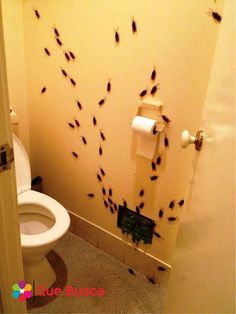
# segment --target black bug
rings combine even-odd
[[[135,33],[137,32],[137,24],[135,20],[134,21],[134,17],[132,17],[132,32]]]
[[[152,175],[154,176],[150,176],[150,180],[153,181],[157,180],[159,177],[159,175]]]
[[[155,81],[156,77],[156,70],[154,66],[152,73],[151,74],[151,80],[154,81]]]
[[[73,124],[69,122],[68,124],[70,128],[74,129],[75,128],[74,124]]]
[[[111,198],[109,196],[108,198],[108,202],[111,204],[113,204],[113,202]]]
[[[80,124],[78,120],[76,119],[74,120],[77,127],[80,127]]]
[[[105,103],[106,97],[105,97],[98,102],[99,106],[101,106]]]
[[[90,198],[94,198],[96,196],[92,193],[90,193],[86,195]]]
[[[162,266],[158,266],[158,270],[161,271],[166,271],[166,268]]]
[[[102,156],[103,154],[103,150],[101,146],[99,148],[99,155]]]
[[[136,211],[139,215],[140,213],[140,209],[137,205],[136,207]]]
[[[60,35],[60,34],[57,28],[55,27],[53,27],[54,32],[57,37],[61,36]]]
[[[102,169],[104,168],[100,168],[100,171],[102,175],[103,176],[107,175],[106,174],[104,170]]]
[[[174,208],[175,204],[175,200],[171,201],[169,204],[169,208],[172,209]]]
[[[161,156],[158,156],[156,160],[156,164],[159,165],[161,164],[162,158]]]
[[[115,42],[118,44],[120,41],[120,36],[118,32],[118,27],[115,31]]]
[[[162,115],[162,118],[167,124],[171,122],[171,121],[166,115]]]
[[[156,135],[158,132],[156,127],[155,125],[152,131],[153,135]]]
[[[44,48],[45,53],[49,56],[51,55],[49,50],[47,49],[49,48]]]
[[[141,98],[145,96],[147,94],[148,90],[146,89],[142,91],[139,95]]]
[[[106,191],[104,187],[102,187],[102,191],[103,195],[106,195]]]
[[[72,78],[70,78],[70,81],[73,86],[77,85],[76,84],[75,80]]]
[[[106,89],[109,94],[111,90],[111,84],[110,79],[107,84],[107,88]]]
[[[142,209],[143,209],[143,208],[145,205],[144,201],[143,203],[142,201],[139,205],[139,208]]]
[[[72,151],[72,155],[76,158],[78,158],[78,154],[76,152]]]
[[[159,218],[163,218],[164,213],[163,209],[165,208],[160,208],[159,211],[159,215],[158,213]]]
[[[114,214],[114,210],[112,206],[109,206],[109,208],[112,214],[113,212]]]
[[[123,207],[127,208],[127,204],[126,200],[123,200]]]
[[[117,204],[115,202],[113,205],[116,212],[118,208],[117,209]]]
[[[152,278],[148,278],[149,282],[153,283],[151,284],[156,284],[155,280]]]
[[[153,171],[156,171],[156,163],[154,162],[152,162],[151,165]]]
[[[215,22],[220,23],[222,19],[222,17],[218,12],[214,11],[213,10],[209,8],[209,11],[206,13],[211,16],[212,16]]]
[[[62,75],[63,74],[66,78],[68,76],[66,71],[65,70],[61,68]]]
[[[135,273],[130,267],[128,270],[131,275],[135,275]]]
[[[71,51],[69,51],[69,54],[72,59],[75,60],[75,56],[73,52]]]
[[[144,189],[141,189],[139,193],[139,196],[142,197],[143,197],[145,192]]]
[[[183,206],[185,201],[183,200],[185,199],[183,199],[179,201],[178,204],[181,208]]]
[[[39,20],[41,16],[40,15],[38,11],[39,10],[34,10],[35,15]]]
[[[70,61],[70,55],[66,52],[64,52],[64,55],[67,61]]]
[[[96,126],[97,125],[97,121],[95,116],[93,116],[93,125]]]
[[[59,46],[61,47],[63,44],[61,40],[57,37],[56,36],[56,41]]]
[[[156,85],[151,88],[150,94],[153,96],[154,96],[158,89],[158,86],[159,84]]]
[[[85,145],[87,144],[87,141],[85,137],[83,136],[82,135],[82,140]]]
[[[97,173],[97,178],[100,183],[102,180],[101,176],[98,174]]]
[[[174,221],[178,220],[178,217],[168,217],[168,221]]]
[[[111,195],[111,198],[113,193],[112,188],[109,188],[109,192],[108,193],[110,197]]]
[[[103,201],[106,208],[108,208],[109,205],[108,204],[106,200]]]
[[[77,99],[76,103],[77,101],[77,105],[80,110],[82,110],[83,109],[81,104]]]
[[[164,145],[167,149],[169,146],[169,140],[165,134],[164,143]]]
[[[45,87],[44,86],[41,90],[41,92],[42,94],[46,92],[47,88]]]
[[[107,140],[106,139],[104,134],[100,129],[100,136],[103,141]]]
[[[153,233],[157,238],[161,238],[161,235],[158,233],[154,231]]]

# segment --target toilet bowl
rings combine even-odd
[[[17,195],[22,249],[24,270],[24,280],[28,283],[45,286],[43,287],[48,288],[56,281],[56,276],[54,271],[48,261],[46,255],[55,245],[61,237],[65,234],[69,227],[70,223],[69,215],[64,207],[54,199],[42,193],[31,190],[31,176],[30,165],[27,153],[23,145],[14,133],[13,135],[13,143],[15,163],[17,190]]]

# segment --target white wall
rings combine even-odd
[[[196,162],[195,175],[190,179],[189,198],[185,221],[181,224],[177,242],[177,247],[175,252],[172,271],[165,301],[165,312],[170,313],[235,313],[235,204],[235,72],[235,9],[233,0],[226,0],[224,13],[206,99],[200,128],[204,130],[207,136],[207,140]]]

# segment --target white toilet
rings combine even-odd
[[[35,283],[35,285],[42,285],[46,288],[48,288],[54,283],[56,276],[54,271],[47,260],[46,255],[54,246],[61,237],[65,234],[69,227],[70,223],[70,218],[66,210],[62,205],[52,198],[42,193],[31,190],[31,176],[30,165],[27,153],[23,145],[14,133],[13,136],[13,143],[15,163],[16,173],[17,191],[20,221],[21,243],[22,247],[24,268],[24,280],[28,283]]]

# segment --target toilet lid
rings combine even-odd
[[[26,191],[31,189],[31,176],[30,165],[27,153],[23,145],[15,134],[13,134],[13,142],[14,156],[15,166],[16,176],[17,190],[17,194],[20,194]]]

